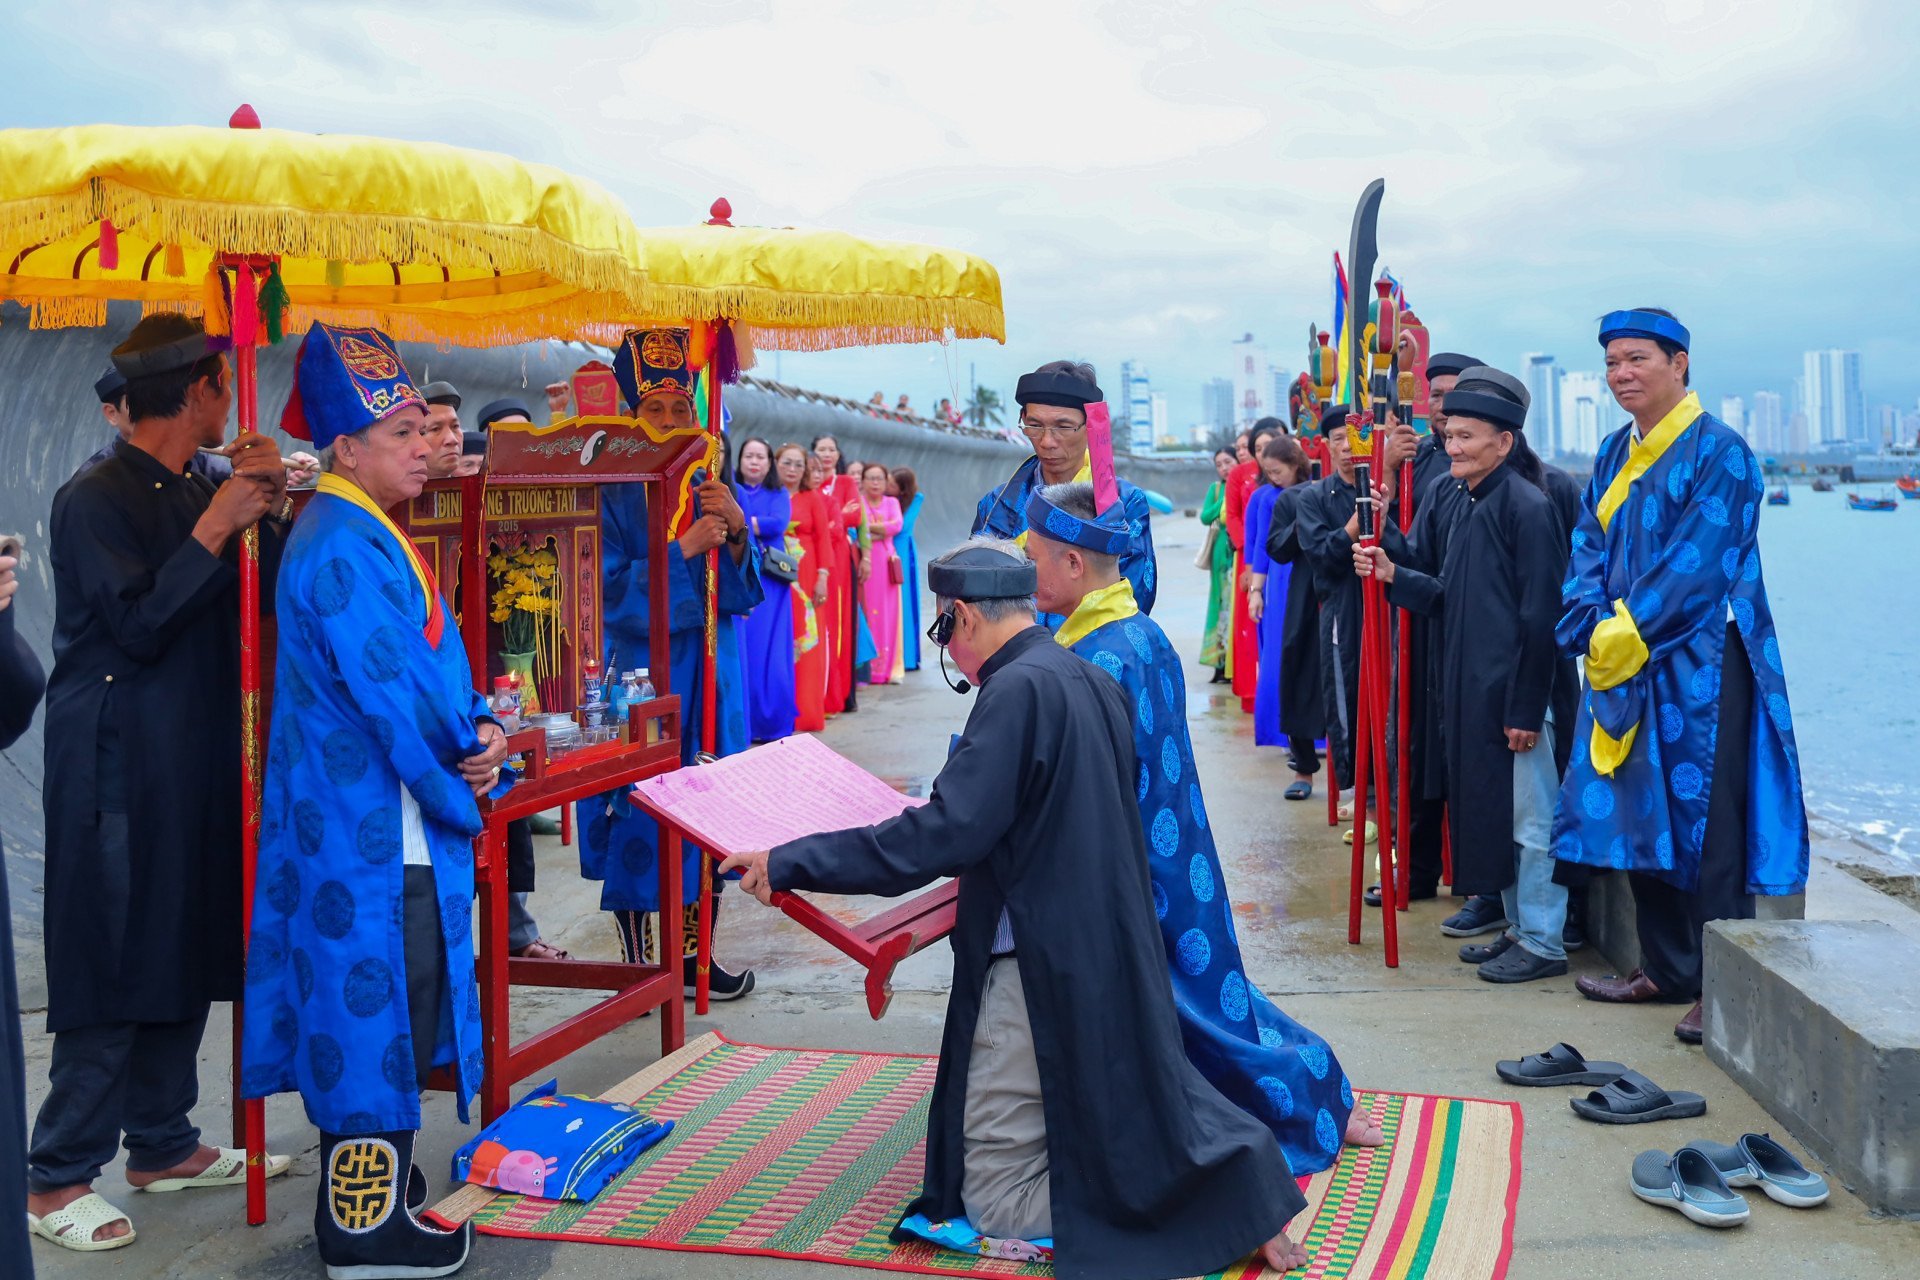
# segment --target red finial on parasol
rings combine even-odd
[[[706,225],[733,226],[730,220],[732,212],[731,204],[724,196],[716,199],[710,207],[710,217]]]
[[[260,117],[250,104],[242,103],[231,115],[228,122],[230,128],[239,129],[258,129],[262,127]]]

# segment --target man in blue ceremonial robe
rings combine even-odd
[[[1331,1168],[1343,1140],[1378,1146],[1381,1130],[1364,1111],[1356,1111],[1349,1081],[1324,1039],[1284,1014],[1244,974],[1223,873],[1206,811],[1186,723],[1185,671],[1161,627],[1139,611],[1118,560],[1130,534],[1116,506],[1096,516],[1093,486],[1077,483],[1040,488],[1029,500],[1027,552],[1036,565],[1039,607],[1066,615],[1054,639],[1117,680],[1127,696],[1139,773],[1136,789],[1141,825],[1147,837],[1153,900],[1170,969],[1185,1055],[1216,1090],[1271,1129],[1296,1176]]]
[[[1032,443],[1036,454],[1022,463],[1010,478],[981,498],[970,533],[1007,539],[1024,545],[1028,527],[1026,510],[1033,491],[1043,485],[1092,481],[1086,424],[1086,405],[1105,401],[1091,364],[1055,360],[1020,378],[1015,389],[1022,431]],[[1144,613],[1151,613],[1156,596],[1157,568],[1151,533],[1151,510],[1144,493],[1129,482],[1116,479],[1128,529],[1127,545],[1120,557],[1120,570],[1132,585],[1137,606]],[[1042,613],[1041,624],[1055,630],[1062,618]]]
[[[682,765],[692,765],[703,751],[726,757],[750,746],[747,691],[734,618],[747,615],[765,598],[746,521],[730,487],[712,472],[690,491],[690,521],[671,547],[669,573],[670,690],[681,699]],[[656,947],[652,914],[659,911],[658,824],[631,803],[625,788],[578,802],[582,875],[603,882],[601,908],[613,913],[627,962],[649,960]],[[649,510],[643,484],[601,485],[603,601],[607,670],[645,664],[651,651]],[[614,371],[630,410],[659,430],[696,430],[684,330],[653,329],[628,332],[615,355]],[[707,552],[719,548],[717,579],[716,744],[703,744]],[[683,960],[687,995],[695,993],[698,897],[706,856],[690,842],[683,842]],[[732,973],[715,962],[709,977],[711,999],[733,1000],[752,992],[753,971]],[[712,923],[717,933],[722,882],[715,879]]]
[[[1557,637],[1565,653],[1584,659],[1587,688],[1575,722],[1572,760],[1559,798],[1554,829],[1554,857],[1565,863],[1631,872],[1643,966],[1624,979],[1578,979],[1582,995],[1607,1002],[1694,1002],[1675,1035],[1699,1043],[1702,933],[1707,920],[1752,917],[1754,896],[1801,893],[1808,875],[1808,831],[1783,666],[1762,576],[1756,533],[1764,484],[1759,462],[1741,436],[1707,412],[1689,388],[1690,334],[1670,313],[1651,308],[1611,313],[1600,323],[1609,387],[1634,420],[1602,443],[1575,530]]]
[[[462,1122],[482,1078],[481,1024],[472,939],[473,841],[483,827],[476,798],[500,784],[506,737],[476,692],[460,635],[426,561],[385,513],[419,495],[429,476],[425,406],[387,336],[375,329],[314,326],[302,342],[284,428],[321,446],[325,474],[288,540],[277,583],[278,653],[246,984],[247,1013],[241,1049],[243,1094],[252,1099],[297,1089],[322,1137],[315,1234],[330,1277],[450,1275],[467,1257],[472,1227],[442,1232],[413,1218],[427,1187],[411,1161],[423,1087],[436,1066],[448,1071]]]

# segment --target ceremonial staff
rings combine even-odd
[[[1354,214],[1348,258],[1348,291],[1343,339],[1348,355],[1344,392],[1351,411],[1347,426],[1356,472],[1358,526],[1362,546],[1373,546],[1378,536],[1372,493],[1372,428],[1377,414],[1383,420],[1390,403],[1390,373],[1375,372],[1370,385],[1363,380],[1362,369],[1373,364],[1363,342],[1366,293],[1378,255],[1377,222],[1385,180],[1376,178],[1363,192]],[[1369,776],[1374,754],[1384,757],[1384,647],[1380,644],[1382,605],[1377,579],[1363,580],[1357,711],[1351,743],[1354,761],[1354,817],[1350,887],[1349,942],[1359,943],[1366,859]],[[1381,842],[1381,882],[1385,960],[1389,968],[1398,966],[1396,881],[1390,844]]]

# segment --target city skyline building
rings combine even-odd
[[[1751,446],[1754,442],[1749,434],[1745,401],[1741,396],[1722,396],[1720,404],[1720,420],[1745,438]]]
[[[1782,397],[1778,392],[1754,391],[1748,415],[1748,437],[1750,445],[1757,451],[1763,453],[1778,453],[1787,451],[1786,419]]]
[[[1151,385],[1146,367],[1137,361],[1122,361],[1120,369],[1120,402],[1126,426],[1126,439],[1132,452],[1149,452],[1154,448],[1156,440],[1153,430]]]
[[[1231,379],[1216,377],[1205,382],[1202,387],[1202,405],[1201,422],[1213,431],[1231,430],[1234,425],[1233,384]]]
[[[1230,368],[1233,385],[1233,425],[1243,425],[1272,412],[1270,397],[1273,388],[1270,376],[1272,364],[1266,349],[1257,342],[1250,332],[1229,345]]]
[[[1527,353],[1522,360],[1523,380],[1529,391],[1531,400],[1528,425],[1529,433],[1539,446],[1539,451],[1548,456],[1555,456],[1568,451],[1562,444],[1561,435],[1560,392],[1561,370],[1554,355],[1542,353]]]
[[[1868,435],[1866,413],[1860,378],[1859,352],[1833,349],[1804,352],[1801,380],[1802,410],[1806,415],[1809,440],[1814,447],[1831,448],[1866,442]]]
[[[1559,395],[1561,440],[1556,455],[1571,454],[1591,457],[1597,454],[1600,441],[1617,425],[1612,419],[1616,407],[1603,375],[1595,372],[1578,371],[1561,373]]]

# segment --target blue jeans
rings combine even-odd
[[[1568,900],[1567,888],[1553,882],[1554,862],[1549,850],[1554,812],[1560,782],[1554,760],[1554,726],[1550,718],[1544,725],[1533,750],[1514,753],[1513,837],[1517,864],[1515,884],[1501,892],[1506,917],[1512,924],[1507,934],[1533,955],[1550,960],[1565,959],[1563,936]]]

